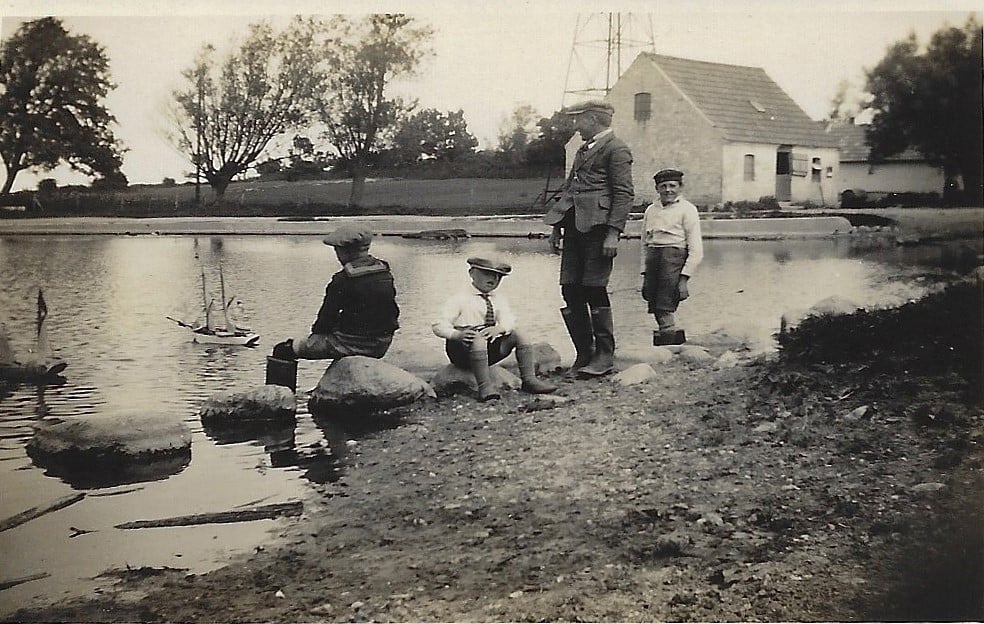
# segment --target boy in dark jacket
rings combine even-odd
[[[393,276],[387,263],[369,254],[373,233],[369,228],[353,225],[343,225],[322,240],[325,244],[333,247],[342,269],[333,275],[326,289],[325,296],[309,336],[297,342],[289,339],[275,345],[272,354],[273,359],[291,362],[297,359],[336,359],[356,354],[381,359],[390,347],[394,333],[398,328],[399,309],[397,304]],[[268,383],[271,382],[268,366]]]

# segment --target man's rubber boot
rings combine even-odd
[[[561,309],[561,313],[576,351],[576,357],[570,371],[576,372],[590,363],[593,355],[594,338],[587,304],[575,308],[567,307]]]
[[[501,398],[500,395],[496,390],[491,377],[491,373],[488,361],[488,354],[484,351],[472,351],[470,354],[470,368],[476,379],[478,388],[477,397],[478,401],[483,402]]]
[[[667,329],[654,332],[653,341],[654,346],[673,345],[685,344],[686,340],[684,329]]]
[[[269,385],[278,385],[288,387],[291,391],[296,392],[297,367],[297,360],[283,360],[268,355],[266,365],[266,379],[265,383]]]
[[[578,371],[578,376],[583,377],[591,376],[592,377],[606,375],[614,370],[614,358],[615,344],[612,311],[610,307],[599,307],[591,311],[591,323],[594,335],[594,354],[589,364]]]
[[[516,346],[516,357],[519,367],[522,383],[521,390],[528,393],[537,394],[543,394],[555,392],[557,387],[554,385],[537,378],[535,372],[535,359],[533,348],[529,345]]]

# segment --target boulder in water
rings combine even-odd
[[[295,395],[290,389],[283,386],[269,384],[260,386],[244,392],[225,392],[207,399],[198,412],[204,425],[217,425],[254,424],[260,422],[286,422],[294,420],[296,409]]]
[[[180,471],[191,461],[191,431],[183,421],[155,416],[137,416],[130,414],[111,414],[65,420],[44,421],[36,427],[34,435],[27,445],[27,454],[39,465],[48,469],[49,473],[58,476],[79,487],[99,487],[159,479]]]

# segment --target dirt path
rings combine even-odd
[[[984,431],[979,398],[966,399],[967,383],[942,362],[938,371],[918,371],[904,355],[897,362],[914,370],[908,378],[888,370],[808,362],[749,360],[742,366],[717,370],[674,360],[658,367],[659,380],[626,387],[607,380],[577,381],[554,375],[569,403],[553,407],[521,393],[507,393],[499,403],[480,404],[466,397],[420,403],[394,415],[397,426],[365,435],[351,435],[343,480],[313,489],[303,517],[273,546],[210,574],[190,577],[179,571],[142,571],[120,584],[118,594],[13,615],[14,621],[698,621],[853,621],[871,619],[979,619],[984,613],[981,591],[982,453]],[[897,334],[885,332],[883,344],[891,345]]]

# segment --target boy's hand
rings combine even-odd
[[[685,275],[681,275],[678,284],[679,301],[683,301],[689,297],[689,292],[688,285],[689,277]]]
[[[492,341],[494,338],[503,333],[497,324],[496,326],[488,327],[481,329],[476,333],[487,341]]]
[[[463,330],[458,330],[459,336],[458,340],[462,342],[466,345],[470,346],[473,341],[479,334],[478,330],[470,329],[465,329]]]

